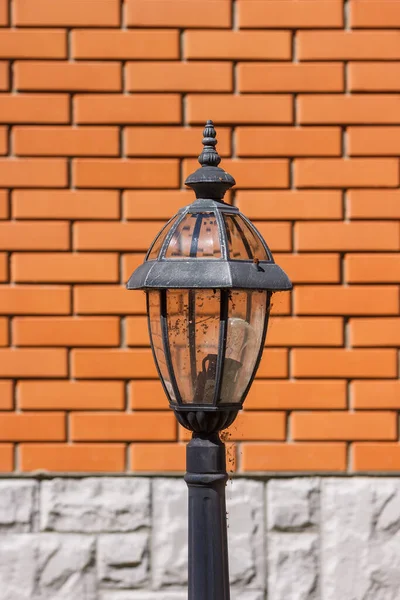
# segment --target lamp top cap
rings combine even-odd
[[[203,149],[198,159],[201,166],[185,180],[185,185],[192,188],[195,192],[197,199],[208,199],[222,201],[225,193],[228,189],[235,185],[235,180],[231,175],[218,166],[221,161],[221,158],[215,148],[217,144],[216,133],[213,121],[208,120],[203,131]]]

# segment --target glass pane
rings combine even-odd
[[[240,402],[243,394],[252,376],[262,341],[267,304],[267,291],[237,291],[231,290],[229,294],[228,307],[228,326],[222,385],[220,394],[222,403],[233,403]]]
[[[148,315],[150,327],[150,332],[153,349],[158,367],[166,389],[170,397],[171,402],[176,402],[176,398],[171,383],[167,366],[162,337],[161,322],[160,291],[150,291],[148,294]]]
[[[187,214],[183,220],[178,226],[172,237],[165,254],[166,258],[186,258],[190,257],[203,258],[221,258],[221,250],[219,238],[218,225],[214,213],[197,213],[195,214]]]
[[[168,333],[172,364],[183,403],[212,404],[214,397],[220,321],[220,291],[203,290],[167,290],[167,311]]]
[[[228,215],[224,214],[228,244],[229,256],[231,259],[246,260],[257,258],[259,260],[269,260],[267,253],[259,237],[247,224],[242,218],[237,215]]]
[[[166,237],[171,228],[176,221],[179,215],[174,216],[164,227],[160,232],[151,246],[146,260],[154,260],[158,258],[159,252]]]

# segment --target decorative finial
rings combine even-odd
[[[203,133],[203,138],[202,143],[204,147],[202,152],[198,158],[198,162],[200,163],[202,167],[210,166],[213,167],[217,167],[221,161],[221,159],[218,153],[215,148],[217,144],[215,127],[212,120],[208,120],[205,126]]]

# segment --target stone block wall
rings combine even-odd
[[[117,477],[58,478],[52,479],[18,478],[0,480],[0,600],[185,600],[187,596],[187,488],[181,478]],[[400,480],[396,478],[289,477],[264,480],[237,478],[229,482],[227,487],[232,600],[389,600],[398,600],[400,596]]]

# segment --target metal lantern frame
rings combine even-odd
[[[273,292],[289,290],[293,287],[286,274],[274,261],[268,246],[252,223],[237,208],[223,201],[224,193],[235,184],[234,178],[218,166],[221,160],[215,149],[217,142],[213,122],[208,120],[204,130],[203,150],[199,158],[200,168],[187,178],[185,184],[196,192],[196,201],[183,208],[169,221],[156,238],[146,256],[144,263],[135,270],[127,284],[128,290],[143,290],[147,292],[150,340],[157,370],[172,408],[179,423],[194,433],[187,447],[187,470],[185,478],[189,491],[189,600],[230,600],[229,581],[225,488],[227,482],[225,447],[218,434],[234,421],[252,384],[262,356],[268,324],[270,301]],[[219,290],[219,320],[215,375],[210,381],[214,386],[212,403],[183,402],[179,386],[175,378],[169,338],[168,317],[168,290],[182,290],[195,295],[200,290]],[[229,332],[229,295],[238,290],[247,293],[246,306],[246,320],[238,319],[250,326],[253,307],[249,300],[251,293],[265,292],[265,308],[262,331],[255,345],[257,353],[252,370],[243,378],[246,383],[237,402],[231,403],[220,401]],[[228,225],[229,219],[234,223],[243,223],[249,237],[254,237],[261,251],[249,252],[247,258],[231,256]],[[163,353],[173,397],[160,368],[152,337],[149,296],[155,293],[159,295],[159,315]],[[219,251],[210,258],[198,254],[202,215],[215,215],[214,229],[209,231],[211,236],[215,235],[215,225],[218,229]],[[190,234],[190,250],[177,256],[170,256],[169,249],[182,224],[189,215],[195,215],[196,222]],[[189,316],[188,323],[195,322]]]

